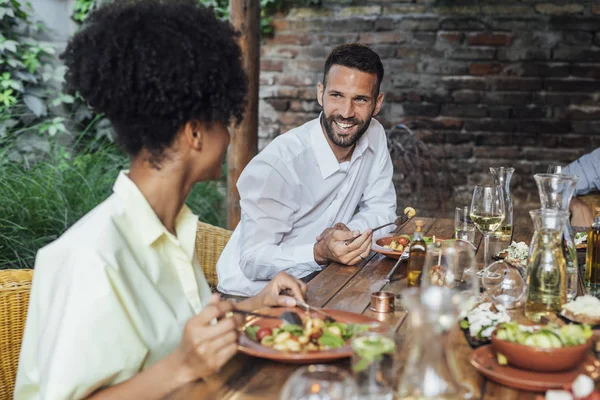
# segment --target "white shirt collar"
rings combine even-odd
[[[326,179],[341,169],[340,164],[337,159],[326,138],[325,133],[321,124],[322,112],[319,117],[309,123],[310,124],[309,128],[311,137],[311,144],[317,160],[321,174],[323,179]],[[368,138],[368,131],[366,131],[356,144],[355,148],[352,155],[350,163],[351,164],[357,159],[362,156],[366,149],[372,146]]]

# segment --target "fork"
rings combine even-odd
[[[324,316],[325,320],[325,322],[333,323],[337,322],[337,320],[326,313],[319,308],[308,305],[307,303],[302,300],[300,300],[296,299],[297,304],[301,307],[306,309],[308,311],[312,311]]]
[[[388,226],[392,225],[396,225],[398,230],[403,224],[407,223],[410,219],[407,215],[403,215],[401,216],[396,218],[394,222],[388,223],[377,227],[372,230],[372,232],[374,232]],[[357,237],[352,238],[345,241],[345,244],[348,245],[354,241]]]

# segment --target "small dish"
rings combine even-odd
[[[590,350],[595,340],[594,336],[590,337],[585,344],[555,348],[542,348],[529,346],[498,339],[495,331],[491,338],[492,347],[496,353],[500,353],[505,356],[509,364],[517,368],[529,370],[537,372],[558,372],[570,370],[578,367],[590,352]]]
[[[466,328],[460,327],[464,335],[466,340],[471,347],[471,348],[475,349],[485,345],[487,345],[491,343],[490,339],[481,339],[471,336],[469,329],[470,328]],[[467,321],[466,317],[461,321]]]
[[[406,246],[406,248],[402,251],[396,251],[389,248],[385,248],[384,246],[388,245],[396,238],[402,236],[407,236],[402,234],[388,234],[381,236],[373,238],[372,250],[393,259],[399,259],[402,255],[403,259],[408,258],[408,254],[407,250],[410,245],[410,241]],[[444,241],[450,239],[446,237],[441,237],[435,236],[436,243]],[[426,236],[426,238],[429,238],[431,243],[432,236]]]
[[[568,371],[556,373],[545,373],[526,370],[515,368],[509,365],[502,366],[498,364],[495,353],[491,345],[487,345],[474,350],[469,358],[470,362],[480,374],[490,379],[503,385],[517,389],[529,391],[542,392],[552,389],[560,389],[572,383],[578,375],[583,374],[590,376],[593,380],[597,381],[600,376],[600,361],[596,360],[593,354],[589,353],[583,361],[574,369]]]

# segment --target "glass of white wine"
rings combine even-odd
[[[501,186],[487,185],[476,185],[473,191],[470,213],[471,219],[475,225],[484,237],[484,268],[490,264],[489,247],[489,238],[501,225],[505,217],[505,208]]]

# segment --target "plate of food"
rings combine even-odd
[[[562,311],[558,315],[559,317],[567,322],[590,325],[594,329],[600,328],[600,300],[594,296],[588,295],[580,296],[569,302],[564,305]]]
[[[353,337],[375,325],[380,326],[380,322],[372,318],[351,312],[329,309],[322,310],[337,321],[328,323],[316,313],[311,313],[295,308],[274,308],[260,311],[264,314],[277,316],[286,311],[293,311],[300,315],[303,321],[303,325],[287,324],[280,320],[257,317],[250,317],[242,327],[238,347],[241,352],[256,357],[269,359],[280,362],[298,364],[326,362],[349,357],[353,354],[350,344]]]
[[[577,251],[581,251],[583,252],[587,250],[587,232],[576,232],[574,238],[574,243]]]
[[[408,258],[408,249],[413,237],[405,234],[386,234],[388,235],[379,236],[373,239],[372,250],[379,253],[394,259],[398,259],[402,256],[404,258]],[[448,238],[433,236],[425,236],[424,240],[427,246],[435,241],[436,243],[448,240]]]
[[[490,343],[493,332],[499,324],[511,321],[510,317],[502,305],[496,305],[490,302],[486,302],[480,304],[467,313],[464,319],[460,321],[460,327],[464,334],[467,341],[472,348],[476,348]]]
[[[515,242],[513,241],[510,246],[495,255],[494,259],[501,259],[514,266],[519,266],[526,267],[528,255],[529,255],[529,246],[524,242]]]

